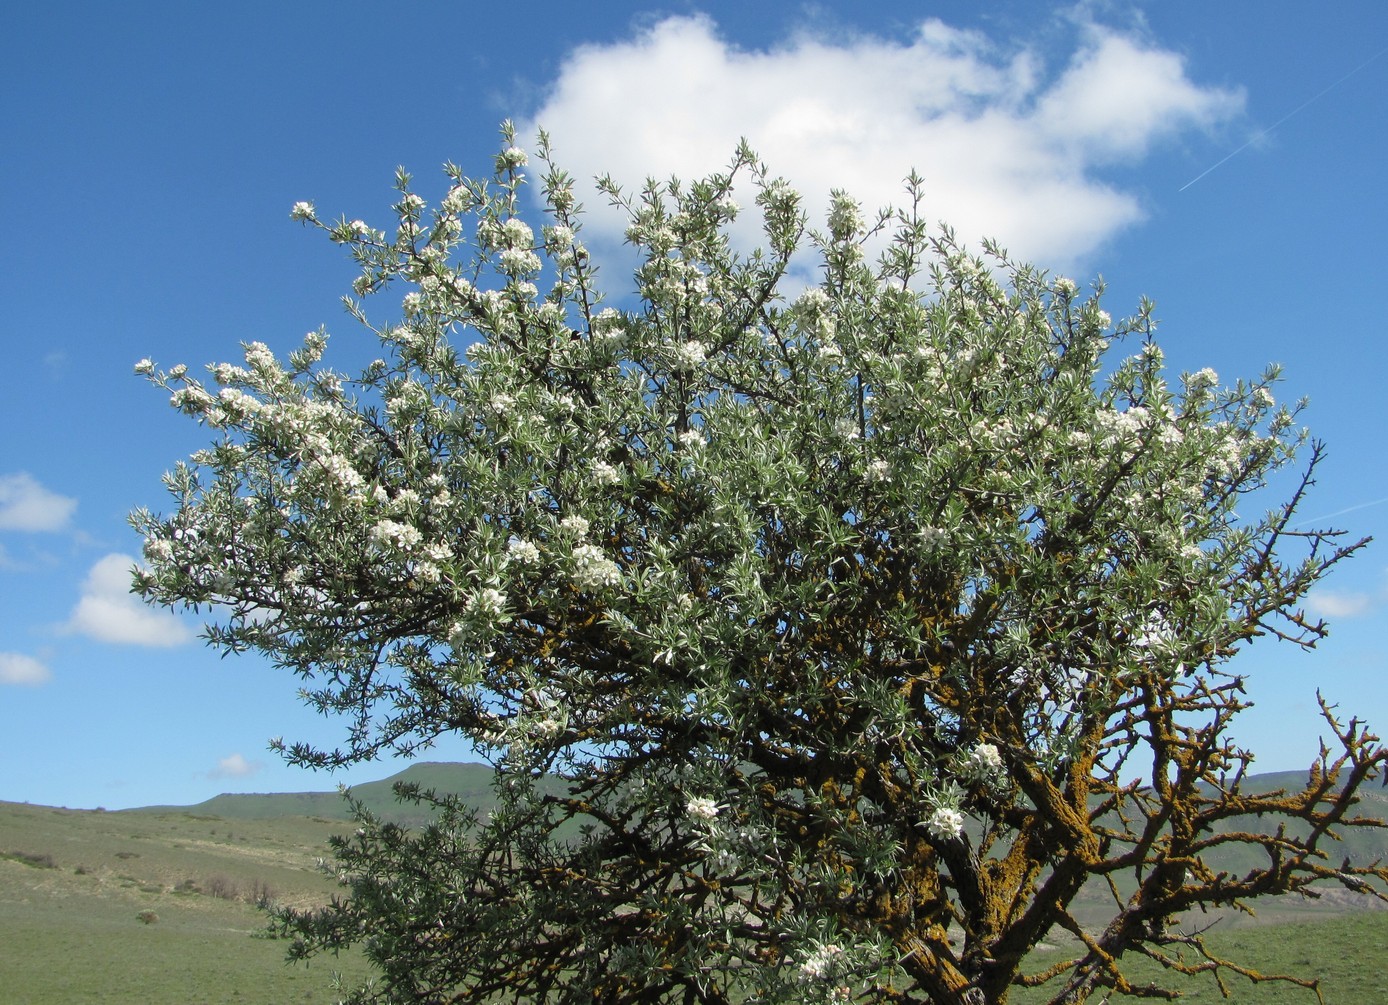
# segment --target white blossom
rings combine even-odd
[[[1243,462],[1243,448],[1236,436],[1232,434],[1226,434],[1219,442],[1215,459],[1216,466],[1226,475],[1232,475],[1238,472]]]
[[[592,333],[596,336],[601,336],[610,338],[620,336],[624,316],[614,308],[605,308],[592,318],[591,327]]]
[[[531,542],[520,538],[513,538],[508,541],[507,550],[508,561],[516,562],[522,565],[537,565],[541,558],[541,553],[539,548]]]
[[[1173,421],[1168,421],[1159,426],[1156,433],[1157,441],[1165,446],[1172,447],[1179,446],[1184,440],[1184,434],[1178,425]]]
[[[917,536],[923,548],[932,551],[944,544],[948,537],[947,532],[940,528],[928,525],[917,529]]]
[[[990,743],[981,743],[974,747],[959,763],[958,774],[968,782],[986,782],[999,776],[1003,771],[1003,762],[998,748]]]
[[[828,219],[828,224],[832,235],[839,240],[852,239],[864,226],[864,222],[859,206],[853,199],[842,193],[835,193],[832,198]]]
[[[931,837],[937,840],[950,840],[956,838],[962,833],[965,820],[964,815],[956,809],[945,807],[938,807],[930,815],[922,824]]]
[[[539,271],[542,266],[539,256],[529,249],[507,248],[499,253],[498,260],[502,271],[509,275],[515,276],[526,275]]]
[[[460,184],[451,188],[441,203],[440,208],[445,212],[456,214],[465,210],[471,198],[466,186]]]
[[[548,741],[559,735],[564,730],[564,723],[562,719],[555,716],[528,717],[525,721],[525,728],[528,738],[535,741]]]
[[[322,469],[328,476],[342,490],[349,493],[358,491],[365,485],[365,480],[346,457],[336,453],[332,453],[320,459],[319,463]]]
[[[534,242],[533,230],[523,219],[512,217],[505,220],[500,226],[499,235],[504,249],[525,250],[531,250]]]
[[[834,423],[834,433],[840,437],[851,440],[858,439],[860,435],[858,422],[849,417],[841,417]]]
[[[837,944],[829,943],[817,946],[814,951],[804,961],[799,968],[800,978],[805,981],[813,981],[824,980],[831,976],[834,968],[835,961],[845,953]]]
[[[688,340],[675,347],[672,351],[677,371],[688,371],[696,368],[705,361],[706,357],[704,346],[696,341]]]
[[[493,623],[504,623],[510,619],[505,613],[506,598],[503,593],[493,587],[486,587],[470,595],[465,602],[465,606],[469,613],[482,620]]]
[[[1192,391],[1212,388],[1217,385],[1219,380],[1217,372],[1211,368],[1206,367],[1189,375],[1186,380],[1187,387]]]
[[[557,250],[561,250],[569,247],[573,244],[575,235],[570,227],[562,225],[554,225],[546,229],[546,245]]]
[[[422,533],[413,525],[386,519],[378,522],[373,526],[370,533],[373,540],[380,544],[407,551],[422,543]]]
[[[559,528],[579,537],[587,536],[591,525],[587,519],[576,514],[571,514],[559,520]]]
[[[245,359],[248,366],[258,370],[272,370],[278,368],[273,352],[263,342],[255,341],[246,346],[245,353]]]
[[[992,772],[1002,768],[1003,762],[999,750],[995,745],[988,743],[983,743],[976,746],[971,753],[970,758],[975,762],[980,764]]]
[[[598,546],[590,544],[583,544],[575,548],[572,555],[574,566],[573,582],[582,589],[591,590],[620,585],[621,581],[621,573],[616,563],[606,557]]]
[[[687,814],[694,819],[707,822],[716,819],[720,809],[712,798],[696,796],[688,799],[685,809]]]
[[[1100,409],[1095,415],[1095,423],[1102,441],[1110,445],[1133,438],[1141,434],[1149,418],[1149,412],[1145,407],[1133,405],[1122,411],[1114,409]]]

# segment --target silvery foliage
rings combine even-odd
[[[174,511],[133,515],[147,542],[136,587],[152,603],[210,611],[209,643],[226,652],[257,652],[302,678],[304,700],[349,724],[340,749],[281,744],[291,763],[322,766],[423,749],[442,735],[465,735],[497,766],[496,808],[488,815],[436,798],[439,823],[418,835],[371,818],[338,845],[336,869],[353,894],[332,910],[284,917],[301,954],[362,941],[383,977],[361,1000],[436,1001],[450,988],[524,999],[835,1000],[946,995],[949,966],[964,974],[1029,903],[1037,872],[1021,871],[1014,906],[977,904],[979,879],[1024,833],[1041,867],[1066,854],[1066,833],[1038,830],[1037,811],[1076,769],[1100,778],[1148,742],[1141,727],[1106,733],[1104,723],[1145,687],[1192,695],[1212,686],[1240,642],[1269,631],[1307,643],[1320,633],[1294,614],[1296,601],[1338,555],[1316,534],[1290,565],[1278,557],[1296,500],[1251,519],[1235,511],[1308,441],[1270,391],[1278,373],[1224,386],[1211,371],[1168,377],[1147,306],[1115,325],[1092,290],[1011,261],[994,245],[980,258],[923,219],[919,180],[909,180],[905,209],[866,219],[847,195],[835,192],[825,228],[811,229],[798,194],[742,148],[728,171],[694,183],[653,182],[634,195],[603,182],[641,256],[634,296],[603,302],[571,182],[540,143],[544,221],[530,219],[521,196],[529,159],[508,131],[491,180],[470,180],[450,164],[451,189],[432,211],[401,172],[392,228],[320,220],[307,202],[292,214],[348,249],[361,269],[347,308],[380,342],[379,356],[354,377],[325,365],[326,333],[312,333],[284,359],[259,342],[199,380],[182,367],[137,366],[216,441],[167,475]],[[740,250],[729,227],[748,212],[761,223],[761,250]],[[371,319],[366,303],[404,290],[390,321]],[[942,934],[951,921],[967,933],[955,948]]]

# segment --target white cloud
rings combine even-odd
[[[193,636],[185,624],[174,615],[147,606],[131,593],[131,570],[137,563],[133,557],[119,553],[107,555],[96,562],[84,582],[82,594],[65,627],[69,630],[103,642],[160,647],[176,646],[191,640]]]
[[[630,191],[650,176],[690,178],[724,168],[744,135],[776,174],[783,174],[805,194],[813,223],[834,187],[847,189],[870,210],[903,200],[902,181],[913,167],[924,177],[928,218],[947,221],[966,241],[995,236],[1020,258],[1051,266],[1077,262],[1122,228],[1144,217],[1139,199],[1096,177],[1097,167],[1137,161],[1162,139],[1227,120],[1243,107],[1241,93],[1199,86],[1187,79],[1181,57],[1135,38],[1091,25],[1079,25],[1075,49],[1058,73],[1047,75],[1043,52],[1027,48],[1001,49],[983,36],[928,19],[905,41],[865,36],[828,39],[801,34],[768,51],[739,50],[719,37],[714,24],[705,17],[668,17],[620,42],[579,47],[568,57],[526,133],[541,125],[551,135],[558,163],[578,179],[608,172]],[[614,214],[592,213],[587,237],[620,241],[623,226]],[[594,195],[584,201],[595,210],[605,202]]]
[[[67,370],[70,359],[69,353],[65,350],[53,350],[43,356],[43,363],[53,377],[60,376]]]
[[[263,768],[259,762],[250,762],[239,752],[219,760],[217,768],[207,774],[212,779],[241,778],[247,777],[257,773]]]
[[[59,531],[65,527],[77,506],[77,500],[60,495],[47,489],[28,473],[20,472],[12,475],[0,475],[0,529],[24,531]]]
[[[1370,595],[1363,593],[1344,593],[1325,591],[1314,591],[1305,597],[1306,607],[1317,616],[1329,618],[1350,618],[1360,616],[1369,612],[1374,604]]]
[[[1153,141],[1188,125],[1209,125],[1241,107],[1242,99],[1227,92],[1202,90],[1186,79],[1182,59],[1173,53],[1148,48],[1133,39],[1090,26],[1087,41],[1067,69],[1037,104],[1037,119],[1077,159],[1091,163],[1137,159],[1146,154]]]
[[[44,663],[32,657],[18,653],[0,652],[0,685],[17,685],[36,686],[47,682],[52,675]]]

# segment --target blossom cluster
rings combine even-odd
[[[940,841],[946,841],[956,839],[962,834],[966,819],[963,813],[951,807],[941,806],[935,808],[921,824],[931,838]]]
[[[997,747],[990,743],[980,743],[971,749],[968,754],[959,760],[957,772],[960,779],[969,782],[991,782],[1001,777],[1005,771],[1003,760]]]
[[[693,820],[707,822],[717,819],[719,810],[715,801],[708,797],[696,796],[688,799],[686,806],[686,812]]]
[[[826,943],[817,946],[814,950],[801,964],[799,970],[803,979],[811,981],[825,980],[834,975],[836,969],[835,965],[845,952],[835,943]]]

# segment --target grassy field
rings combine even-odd
[[[350,827],[336,794],[221,797],[196,807],[113,812],[68,810],[0,802],[0,1000],[9,1005],[54,1005],[83,1002],[138,1002],[147,1005],[249,1005],[337,1001],[334,969],[350,983],[367,975],[365,963],[355,956],[292,967],[284,965],[285,943],[263,937],[266,918],[257,905],[272,901],[303,906],[324,901],[336,888],[315,866],[331,835]],[[1338,894],[1321,901],[1268,901],[1256,917],[1222,917],[1208,938],[1215,952],[1263,970],[1320,979],[1328,1005],[1374,1005],[1388,998],[1388,911],[1354,910],[1360,903]],[[1230,973],[1228,1000],[1208,976],[1178,982],[1186,1001],[1265,1005],[1316,1002],[1313,993],[1285,984],[1256,985]],[[484,803],[491,794],[476,771],[451,772],[443,765],[415,765],[404,777]],[[376,809],[408,821],[413,809],[393,813],[387,783],[376,783],[363,794]],[[1101,921],[1106,904],[1088,890],[1077,906],[1087,923]],[[1034,971],[1066,956],[1067,946],[1038,949],[1028,969]],[[1162,976],[1151,963],[1132,966],[1131,976],[1139,985]],[[1046,1000],[1040,992],[1017,992],[1012,1001],[1026,1005]]]
[[[1375,1005],[1388,1002],[1388,911],[1363,911],[1334,915],[1323,911],[1301,921],[1287,920],[1284,912],[1276,923],[1246,923],[1207,935],[1210,948],[1223,957],[1268,973],[1290,974],[1319,981],[1327,1005]],[[1230,996],[1225,999],[1213,978],[1207,975],[1174,979],[1154,963],[1142,959],[1125,968],[1135,986],[1155,981],[1183,992],[1180,1000],[1201,1003],[1224,1002],[1233,1005],[1316,1005],[1313,991],[1282,982],[1255,984],[1235,973],[1224,974]],[[1034,953],[1032,971],[1065,958],[1065,947],[1059,946]],[[1047,1000],[1041,989],[1017,991],[1011,998],[1015,1005],[1031,1005]],[[1142,1000],[1113,997],[1113,1002]],[[1102,993],[1090,1000],[1102,1001]]]
[[[314,860],[325,853],[328,835],[344,824],[298,817],[271,821],[230,821],[203,815],[106,813],[0,803],[0,998],[9,1005],[55,1005],[78,1002],[137,1002],[157,1005],[335,1002],[332,966],[355,978],[366,970],[358,958],[296,968],[284,966],[285,943],[260,937],[266,922],[255,902],[269,899],[304,904],[325,900],[333,883],[314,869]]]

